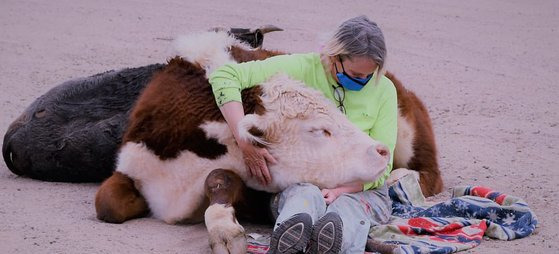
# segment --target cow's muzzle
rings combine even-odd
[[[17,166],[17,163],[13,163],[17,160],[17,155],[13,149],[13,139],[16,133],[25,123],[28,119],[25,113],[14,121],[9,127],[5,135],[3,140],[2,153],[4,161],[10,171],[17,175],[25,175],[23,168]]]
[[[15,174],[19,175],[23,175],[23,172],[15,167],[13,162],[14,156],[11,146],[11,137],[15,131],[14,129],[8,129],[8,130],[4,137],[2,149],[2,153],[4,161],[6,164],[9,170]]]
[[[377,144],[372,146],[367,150],[367,152],[368,154],[374,156],[378,156],[388,160],[390,159],[390,152],[387,146],[382,144]]]

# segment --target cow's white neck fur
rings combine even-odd
[[[394,165],[397,167],[408,168],[409,166],[408,164],[410,160],[414,155],[413,144],[415,137],[415,128],[410,121],[409,121],[399,112],[397,122],[398,126],[397,141],[395,148],[394,157]]]
[[[247,45],[237,40],[222,30],[215,32],[206,32],[184,36],[180,36],[174,41],[174,45],[177,55],[190,62],[199,64],[202,68],[206,70],[206,79],[215,70],[221,66],[230,63],[236,63],[231,57],[229,50],[233,45],[247,50],[251,50]]]

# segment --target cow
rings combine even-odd
[[[79,182],[97,182],[106,179],[114,171],[116,154],[123,135],[132,106],[153,75],[164,68],[166,64],[153,64],[146,66],[106,72],[89,77],[68,81],[54,88],[33,102],[10,126],[5,134],[2,150],[4,160],[9,169],[15,174],[28,176],[35,179],[50,181]],[[398,127],[398,140],[394,156],[394,172],[399,173],[406,168],[416,172],[424,195],[430,196],[441,192],[443,186],[437,162],[437,154],[434,136],[428,112],[422,103],[412,91],[407,90],[393,74],[387,72],[386,76],[393,81],[397,89],[399,110]],[[236,37],[244,40],[260,49],[264,33],[279,29],[272,27],[251,30],[237,29]],[[262,49],[243,54],[231,50],[238,62],[268,58]]]
[[[240,138],[266,148],[279,162],[269,166],[273,181],[265,186],[249,175],[240,150],[215,101],[207,76],[216,68],[228,62],[259,52],[269,56],[276,53],[244,48],[228,35],[220,33],[207,33],[183,42],[185,54],[170,60],[165,68],[154,76],[137,101],[131,113],[118,156],[115,173],[101,185],[95,199],[97,218],[109,222],[120,222],[146,214],[149,209],[154,217],[169,223],[205,221],[214,253],[242,253],[246,249],[243,229],[235,217],[235,208],[241,200],[252,205],[255,199],[247,195],[246,187],[256,191],[278,192],[295,183],[308,182],[323,188],[333,188],[343,183],[375,181],[384,173],[391,155],[387,147],[371,138],[355,126],[320,92],[284,75],[275,76],[258,86],[242,91],[246,116],[240,122],[238,128]]]

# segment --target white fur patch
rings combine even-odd
[[[265,127],[260,125],[258,120],[259,118],[260,117],[254,114],[249,114],[244,116],[242,120],[238,123],[238,126],[239,138],[246,141],[253,143],[258,143],[266,146],[270,145],[270,143],[259,137],[253,135],[248,131],[253,127],[257,127],[263,129],[265,129]]]
[[[228,125],[224,122],[219,122],[209,121],[200,125],[200,128],[205,132],[207,137],[210,138],[215,138],[218,142],[222,144],[231,145],[235,144],[235,141],[233,136],[230,130]]]
[[[222,204],[213,204],[206,209],[205,216],[205,221],[209,236],[209,241],[214,253],[220,253],[221,250],[225,253],[246,253],[246,240],[244,228],[240,225],[236,219],[233,207],[228,207]]]
[[[171,224],[187,219],[199,219],[192,217],[202,204],[204,197],[204,183],[207,176],[213,169],[222,168],[239,169],[244,172],[244,163],[234,158],[241,158],[239,150],[233,147],[228,147],[229,153],[216,159],[204,159],[189,151],[182,151],[177,158],[163,161],[143,144],[128,142],[121,147],[117,164],[117,171],[124,173],[136,181],[140,191],[146,199],[154,216]]]
[[[415,130],[413,125],[405,118],[399,113],[397,123],[398,121],[398,125],[397,142],[395,147],[394,156],[394,167],[400,167],[407,168],[410,160],[414,155],[413,143],[415,138]]]
[[[225,64],[235,62],[231,57],[229,52],[230,46],[239,46],[248,49],[248,47],[223,31],[213,32],[206,32],[184,36],[179,36],[174,42],[174,44],[177,54],[187,61],[199,64],[202,68],[206,70],[206,79],[215,70]]]

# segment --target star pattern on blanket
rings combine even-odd
[[[502,221],[504,225],[511,225],[515,223],[516,222],[514,214],[508,214],[505,216],[507,217],[502,220]]]
[[[390,187],[389,194],[393,202],[393,215],[390,224],[377,226],[372,228],[369,236],[376,241],[397,246],[401,253],[450,253],[472,248],[480,244],[484,236],[502,240],[511,240],[526,237],[533,232],[538,222],[536,216],[522,199],[504,194],[483,186],[472,186],[454,187],[452,199],[428,207],[424,202],[424,198],[417,198],[420,191],[419,185],[415,179],[405,177]]]

